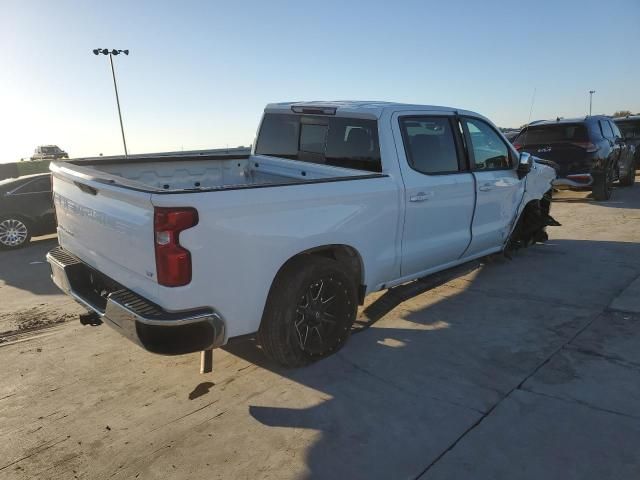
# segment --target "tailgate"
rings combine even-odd
[[[126,287],[152,300],[156,300],[157,293],[153,224],[153,209],[149,193],[123,188],[115,184],[108,184],[73,171],[73,165],[61,166],[53,165],[53,194],[57,217],[59,242],[61,246],[94,268]]]
[[[585,173],[589,173],[591,165],[586,148],[577,144],[565,143],[553,143],[549,144],[525,144],[521,150],[543,159],[555,162],[559,168],[557,173],[559,177],[563,177],[569,174]]]

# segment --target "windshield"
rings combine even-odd
[[[533,126],[528,128],[519,135],[514,142],[521,145],[543,144],[569,142],[569,143],[580,142],[589,142],[587,128],[582,124],[560,124],[558,125],[553,125]]]
[[[627,121],[620,121],[616,122],[616,124],[622,133],[625,138],[640,138],[640,120],[633,121],[629,120]]]
[[[57,153],[59,149],[56,147],[42,147],[42,153],[49,154]]]

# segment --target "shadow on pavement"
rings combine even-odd
[[[372,313],[366,328],[352,338],[341,352],[303,369],[288,370],[274,365],[264,357],[258,345],[252,341],[230,345],[225,348],[229,352],[317,392],[321,398],[292,398],[282,391],[281,401],[249,405],[249,414],[264,426],[319,431],[321,436],[307,452],[308,478],[414,478],[472,425],[515,388],[609,304],[612,298],[640,274],[640,243],[574,240],[552,240],[547,243],[519,251],[512,262],[499,257],[466,275],[427,292],[416,282],[404,287],[404,294],[389,291],[365,309],[359,318],[367,324],[366,312]]]
[[[638,190],[640,190],[640,177],[636,177],[636,183],[631,187],[623,187],[616,184],[614,188],[610,199],[606,201],[595,201],[589,191],[576,191],[566,190],[554,193],[553,203],[581,204],[586,204],[603,207],[629,209],[636,209],[640,208],[640,196],[637,195]]]
[[[49,236],[34,239],[29,246],[16,250],[0,251],[0,282],[4,282],[5,286],[9,286],[39,295],[47,295],[60,294],[60,290],[52,282],[50,276],[50,269],[45,258],[47,252],[57,245],[57,238]],[[0,283],[0,296],[5,295],[4,291]]]

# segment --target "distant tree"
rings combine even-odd
[[[613,117],[615,118],[620,117],[624,117],[632,115],[632,112],[628,110],[620,110],[622,111],[618,111],[614,112]]]

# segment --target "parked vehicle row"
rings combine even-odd
[[[346,342],[359,305],[366,295],[491,254],[546,239],[554,169],[536,162],[527,152],[518,152],[488,119],[474,112],[442,107],[365,102],[274,103],[266,107],[251,155],[140,156],[97,158],[51,163],[60,246],[47,254],[55,284],[130,339],[150,351],[163,354],[177,354],[216,348],[239,336],[255,333],[265,353],[281,365],[299,366],[337,351]]]
[[[526,126],[513,141],[515,148],[554,162],[557,166],[558,177],[554,182],[555,188],[591,188],[595,200],[606,200],[610,198],[614,181],[619,181],[622,186],[634,185],[635,177],[635,168],[634,163],[635,147],[626,141],[616,124],[607,116],[588,116],[587,117],[536,122]]]

